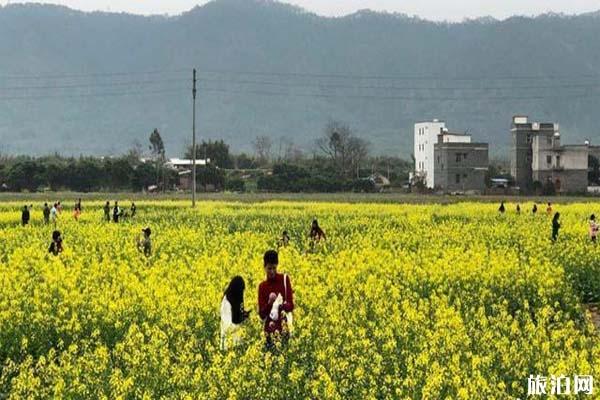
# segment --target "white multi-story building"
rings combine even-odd
[[[415,124],[414,129],[414,147],[415,169],[415,175],[424,177],[427,188],[434,189],[434,171],[435,167],[434,158],[434,146],[438,141],[438,135],[444,134],[444,142],[459,142],[470,143],[470,136],[462,134],[453,134],[449,133],[446,127],[445,122],[434,119],[433,121],[421,122]]]

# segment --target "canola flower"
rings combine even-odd
[[[33,210],[31,226],[20,227],[19,203],[0,203],[0,398],[23,399],[69,398],[85,399],[525,399],[529,375],[590,375],[600,383],[600,340],[580,303],[600,301],[600,249],[587,239],[587,220],[595,205],[558,205],[563,225],[557,243],[550,243],[550,216],[526,213],[532,205],[522,205],[523,213],[498,215],[496,205],[469,203],[453,205],[395,205],[276,202],[249,204],[206,202],[193,211],[184,202],[139,202],[136,218],[117,224],[102,221],[102,203],[86,203],[79,222],[65,211],[57,223],[64,240],[64,252],[56,258],[46,253],[53,227],[44,225],[40,207]],[[295,289],[294,336],[288,348],[274,354],[263,352],[262,326],[256,314],[256,290],[263,277],[262,253],[275,247],[283,229],[290,233],[291,243],[280,251],[280,270],[290,274]],[[225,286],[235,274],[246,279],[246,307],[255,310],[243,331],[243,345],[225,353],[219,350],[219,306]],[[137,250],[134,239],[144,225],[153,227],[153,255],[147,258]],[[309,224],[317,216],[329,239],[312,249],[308,240]]]

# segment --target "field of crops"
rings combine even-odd
[[[102,222],[101,203],[84,203],[82,218],[77,223],[67,211],[59,218],[58,227],[63,233],[64,251],[58,258],[47,253],[52,227],[42,225],[41,204],[35,203],[30,226],[20,227],[20,203],[0,203],[0,398],[134,399],[139,398],[244,399],[514,399],[527,397],[529,375],[592,375],[600,385],[600,339],[581,304],[600,301],[600,247],[589,243],[587,233],[589,213],[600,215],[600,204],[575,204],[558,206],[563,224],[557,243],[550,242],[551,218],[542,211],[533,217],[530,204],[522,204],[523,213],[517,216],[511,203],[503,216],[498,214],[497,205],[469,203],[450,205],[391,205],[282,202],[259,203],[204,202],[194,211],[185,202],[139,202],[136,218],[118,224]],[[290,231],[291,245],[280,252],[279,270],[290,274],[295,291],[294,336],[287,347],[278,353],[265,352],[261,323],[256,312],[257,285],[264,279],[262,254],[275,246],[283,229]],[[245,305],[254,311],[244,327],[242,345],[228,352],[219,351],[219,308],[224,288],[234,275],[244,276],[247,285]],[[154,255],[147,258],[137,250],[134,242],[142,226],[152,226]],[[307,237],[310,221],[317,216],[329,239],[311,251]]]

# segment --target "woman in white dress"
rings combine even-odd
[[[224,293],[223,299],[222,299],[220,312],[221,316],[221,335],[220,346],[221,350],[227,350],[231,342],[235,346],[239,344],[241,339],[240,331],[242,323],[249,317],[250,311],[244,310],[244,297],[245,283],[242,277],[237,276],[232,279]]]

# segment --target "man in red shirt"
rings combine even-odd
[[[264,267],[266,275],[266,280],[259,284],[258,296],[259,316],[264,322],[264,329],[266,336],[267,344],[267,348],[273,348],[273,335],[280,335],[284,343],[289,337],[289,332],[287,328],[287,320],[286,313],[290,313],[294,310],[293,295],[293,291],[289,276],[283,274],[277,273],[278,259],[278,253],[273,250],[269,250],[264,255]]]

